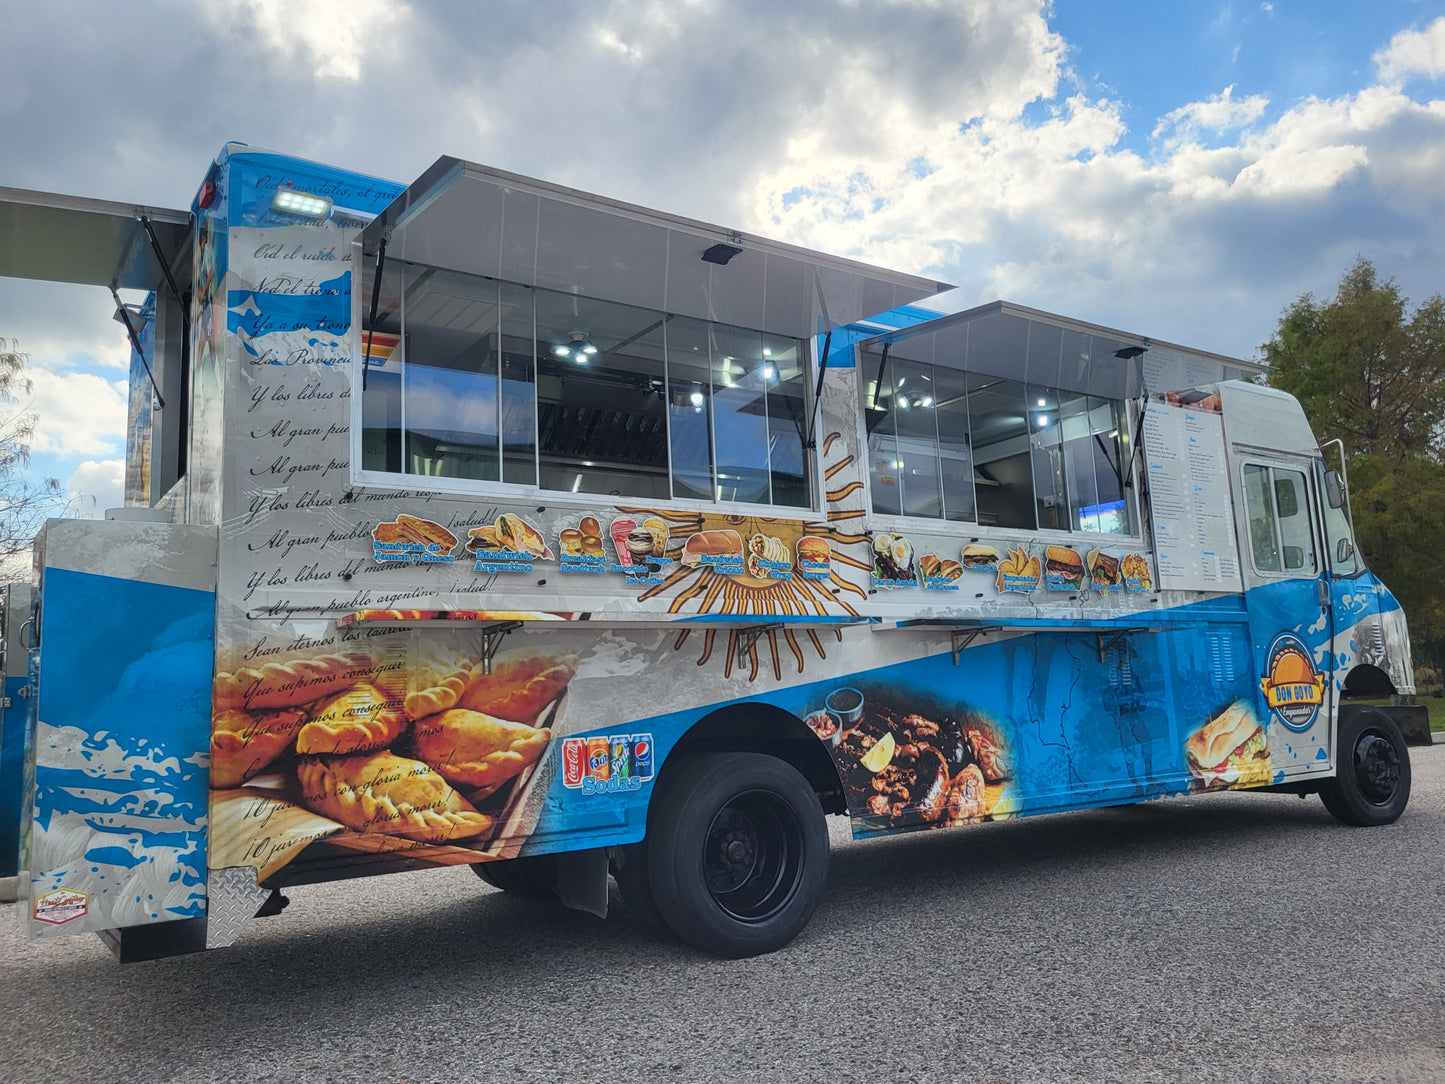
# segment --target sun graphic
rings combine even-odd
[[[808,655],[800,641],[806,641],[821,659],[827,658],[820,629],[807,626],[807,617],[837,622],[860,616],[853,602],[866,600],[870,565],[867,534],[857,530],[865,514],[861,504],[862,482],[855,480],[826,492],[827,521],[808,521],[634,507],[621,510],[641,522],[661,522],[667,528],[666,556],[675,563],[664,579],[638,595],[638,602],[666,599],[669,614],[753,617],[766,626],[770,619],[797,619],[797,627],[767,628],[760,636],[741,629],[682,630],[673,647],[679,650],[696,631],[703,637],[699,667],[712,659],[720,630],[729,632],[723,663],[728,676],[739,662],[739,645],[745,645],[751,681],[756,679],[766,657],[779,680],[789,653],[802,674]],[[745,547],[739,565],[721,567],[687,560],[688,540],[710,532],[732,532]],[[801,539],[826,539],[830,551],[825,578],[805,576],[793,563]],[[833,479],[854,461],[850,454],[830,463],[827,459],[842,437],[831,432],[824,442],[825,480]],[[762,557],[776,557],[775,572],[763,567]],[[841,628],[821,630],[841,642]]]

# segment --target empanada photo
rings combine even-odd
[[[413,689],[405,695],[404,706],[408,718],[417,719],[449,709],[456,705],[471,677],[472,665],[470,660],[456,658],[451,660],[432,660],[420,663],[413,668],[411,675]]]
[[[371,751],[386,748],[406,729],[407,721],[403,714],[392,709],[385,694],[372,685],[359,684],[338,695],[320,703],[311,713],[309,721],[301,728],[297,738],[297,751],[303,754],[343,754]]]
[[[536,719],[543,709],[559,697],[577,670],[577,656],[552,656],[533,653],[500,656],[494,663],[491,674],[482,674],[480,667],[473,669],[469,681],[456,706],[511,721],[526,722]]]
[[[230,708],[219,713],[213,718],[211,741],[211,787],[218,789],[235,788],[262,770],[293,744],[307,717],[305,712],[298,710],[249,711]]]
[[[394,835],[425,842],[441,842],[478,836],[492,828],[493,818],[480,813],[427,764],[385,752],[355,756],[306,758],[298,764],[298,775],[307,807],[360,832]]]
[[[473,710],[453,709],[418,721],[413,728],[413,745],[418,756],[452,783],[469,787],[492,787],[517,775],[540,759],[551,737],[550,730],[499,718]]]

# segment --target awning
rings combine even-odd
[[[396,259],[800,338],[926,298],[951,288],[948,284],[880,268],[443,156],[362,231],[363,254],[372,257],[385,237],[388,260]]]
[[[0,276],[131,289],[153,290],[166,279],[141,219],[148,219],[178,285],[184,290],[190,281],[190,215],[186,211],[128,204],[28,190],[0,187]]]

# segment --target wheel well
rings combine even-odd
[[[710,752],[755,752],[777,757],[798,770],[815,790],[826,813],[846,813],[842,784],[833,760],[822,741],[796,715],[764,703],[746,703],[720,709],[702,718],[683,735],[669,755],[669,760],[679,753]],[[662,771],[668,770],[665,762]]]
[[[1374,697],[1396,695],[1396,688],[1388,675],[1379,667],[1369,664],[1360,664],[1351,669],[1345,680],[1343,688],[1344,695],[1348,697]]]

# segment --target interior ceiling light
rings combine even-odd
[[[553,354],[565,358],[572,358],[577,364],[586,364],[590,358],[598,353],[598,349],[590,340],[589,334],[584,330],[570,332],[568,343],[554,346]]]
[[[726,265],[730,260],[743,251],[742,247],[724,243],[717,243],[708,248],[703,252],[701,257],[703,261],[719,265]]]
[[[272,202],[272,210],[318,219],[323,219],[330,215],[334,201],[328,197],[315,195],[298,191],[293,188],[284,186],[278,188]]]
[[[700,383],[694,382],[689,398],[694,408],[700,411],[705,402],[705,396],[701,388]]]

